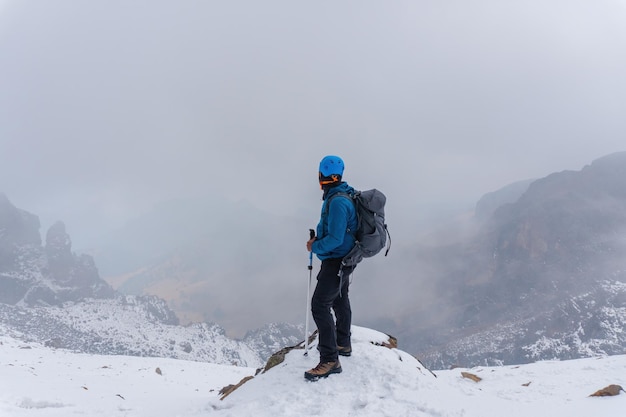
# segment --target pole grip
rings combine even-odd
[[[308,268],[310,272],[313,268],[312,264],[313,262],[313,255],[312,251],[310,252],[309,253],[309,263]],[[309,229],[310,236],[310,240],[314,238],[315,238],[315,233],[314,229]]]

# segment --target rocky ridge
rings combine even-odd
[[[196,323],[181,327],[177,317],[164,300],[154,296],[130,296],[115,291],[99,275],[92,256],[73,254],[71,240],[62,222],[57,222],[47,232],[44,246],[39,235],[40,222],[37,216],[15,207],[4,194],[0,194],[0,330],[22,340],[39,342],[57,348],[64,348],[86,353],[166,357],[241,366],[258,367],[274,351],[287,344],[294,344],[302,334],[296,327],[285,324],[272,324],[252,332],[243,340],[235,340],[227,337],[223,328],[213,323]]]
[[[601,158],[580,170],[559,172],[533,182],[515,201],[504,203],[493,211],[472,236],[456,244],[425,251],[417,255],[422,262],[433,264],[431,281],[436,283],[433,298],[437,304],[426,304],[408,314],[403,322],[406,327],[395,334],[431,366],[523,363],[546,359],[566,359],[626,352],[626,335],[621,331],[626,325],[626,151]],[[409,325],[408,320],[427,316],[436,310],[442,313],[423,325]]]

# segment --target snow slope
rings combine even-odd
[[[436,377],[409,354],[397,349],[391,349],[371,344],[388,340],[385,334],[353,326],[353,356],[341,359],[344,372],[316,382],[304,381],[303,372],[317,363],[315,345],[307,358],[300,349],[287,354],[284,362],[250,380],[223,400],[219,399],[218,389],[255,373],[254,369],[168,359],[76,354],[21,342],[4,336],[0,337],[0,416],[136,416],[156,417],[195,416],[271,417],[282,416],[377,416],[500,417],[556,416],[579,417],[594,415],[609,417],[623,416],[626,409],[626,394],[601,398],[588,396],[611,383],[626,386],[626,355],[558,362],[541,362],[529,365],[435,371]],[[460,376],[465,370],[483,378],[479,383]]]
[[[77,303],[69,302],[59,306],[31,308],[12,306],[0,303],[0,334],[9,334],[16,338],[27,341],[39,342],[53,347],[70,349],[79,352],[109,355],[129,355],[158,357],[209,362],[219,364],[258,367],[264,363],[256,351],[246,343],[229,338],[219,325],[208,323],[197,323],[186,326],[174,325],[164,320],[158,309],[165,306],[164,302],[153,297],[119,296],[111,299],[87,299]]]
[[[96,355],[73,353],[63,350],[55,350],[32,343],[26,343],[5,337],[0,337],[0,417],[38,416],[53,417],[84,416],[154,416],[201,415],[209,399],[216,396],[219,390],[230,382],[254,373],[256,369],[170,359]]]

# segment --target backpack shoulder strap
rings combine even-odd
[[[325,214],[327,215],[329,211],[330,208],[330,204],[333,199],[338,196],[341,196],[348,199],[354,203],[354,198],[351,194],[344,192],[338,192],[330,196],[326,202],[325,209]]]
[[[357,218],[357,225],[356,230],[352,230],[348,228],[347,232],[351,234],[356,240],[356,233],[361,225],[361,221],[358,212],[356,204],[356,197],[359,192],[355,192],[355,194],[351,194],[344,192],[337,192],[329,197],[326,202],[325,209],[325,215],[328,216],[331,201],[336,197],[340,196],[350,200],[355,208],[355,214]]]

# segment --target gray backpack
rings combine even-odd
[[[345,266],[355,266],[364,258],[368,258],[377,254],[388,244],[385,256],[388,254],[391,244],[391,238],[385,222],[384,208],[386,201],[385,195],[377,189],[372,189],[365,191],[357,191],[353,194],[343,193],[342,192],[334,194],[331,199],[337,196],[342,196],[349,199],[354,203],[357,215],[358,225],[356,231],[350,231],[355,239],[355,245],[351,251],[343,258],[342,264]],[[330,207],[330,200],[326,206]]]

